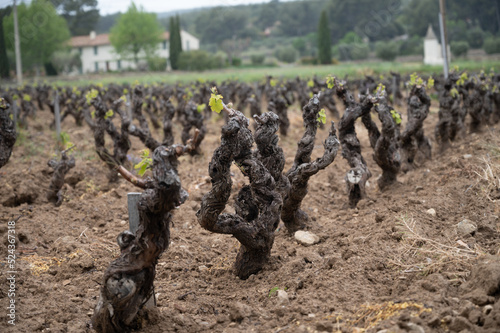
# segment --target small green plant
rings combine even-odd
[[[133,168],[138,170],[138,175],[142,177],[152,164],[152,159],[150,156],[150,151],[149,149],[145,149],[141,151],[141,156],[142,160],[137,164]]]
[[[334,76],[328,75],[326,79],[326,82],[329,89],[332,89],[335,85],[336,78]]]
[[[430,89],[432,89],[434,86],[435,80],[431,77],[433,76],[429,77],[427,84],[427,88]]]
[[[401,116],[398,112],[393,109],[392,108],[390,112],[392,117],[397,125],[401,124],[402,120]]]
[[[463,72],[460,76],[461,77],[457,80],[456,84],[459,86],[464,86],[467,80],[468,80],[468,76],[467,72]]]
[[[311,88],[314,87],[314,82],[312,79],[307,82],[307,86]]]
[[[318,125],[321,124],[326,124],[326,113],[324,108],[323,108],[318,112],[318,116],[317,119]]]
[[[30,102],[31,100],[31,96],[27,94],[23,94],[23,100],[27,102]]]
[[[90,105],[93,99],[97,98],[98,94],[99,94],[98,90],[94,89],[91,89],[86,95],[86,103]]]
[[[273,295],[278,294],[276,293],[280,290],[285,290],[286,292],[287,288],[286,287],[283,289],[282,289],[278,287],[274,287],[269,290],[268,297],[272,297]]]
[[[71,142],[71,141],[68,133],[64,132],[61,132],[59,137],[59,141],[63,149],[67,149],[75,145]]]
[[[219,94],[218,93],[216,87],[212,87],[211,90],[211,95],[209,103],[211,110],[217,113],[220,113],[223,109],[223,101],[222,103],[223,96]]]
[[[380,83],[379,84],[377,87],[376,92],[377,95],[381,95],[385,94],[386,88],[384,84]]]
[[[111,109],[109,109],[106,113],[104,117],[105,120],[113,116],[114,114],[113,110]]]
[[[198,113],[202,113],[205,108],[206,108],[206,104],[201,104],[197,105],[197,111]]]

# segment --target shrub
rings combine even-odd
[[[469,49],[469,45],[467,41],[452,41],[450,44],[451,53],[456,57],[465,56],[466,56]]]
[[[165,71],[166,69],[167,63],[167,59],[162,57],[152,57],[148,59],[147,60],[148,69],[151,71]]]
[[[242,62],[242,59],[238,57],[233,57],[232,60],[232,66],[238,67],[241,66]]]
[[[318,59],[314,57],[302,57],[300,60],[301,64],[306,65],[317,65],[318,63]]]
[[[295,62],[297,55],[297,53],[295,49],[291,46],[283,46],[275,50],[274,54],[276,58],[280,61],[287,63],[291,63]]]
[[[488,54],[495,54],[500,53],[500,37],[488,37],[484,42],[483,47],[484,51]]]
[[[210,69],[219,68],[223,67],[223,63],[219,56],[215,56],[205,51],[201,50],[192,50],[194,51],[181,52],[179,60],[179,69],[183,70],[194,71],[201,71]]]
[[[399,54],[399,46],[397,43],[393,42],[378,42],[376,45],[375,49],[376,55],[379,59],[386,61],[394,61],[395,59]]]
[[[370,49],[368,45],[363,43],[354,43],[350,44],[340,44],[334,47],[334,55],[343,61],[354,60],[362,60],[368,58],[369,53]]]
[[[423,39],[418,36],[414,36],[410,38],[402,41],[401,41],[399,45],[399,55],[403,56],[416,55],[423,55]]]
[[[265,59],[265,55],[263,54],[253,54],[255,55],[251,55],[251,61],[252,65],[261,65],[263,64]]]
[[[467,31],[467,40],[471,48],[476,49],[476,48],[480,48],[483,46],[484,38],[484,33],[482,29],[477,26]]]

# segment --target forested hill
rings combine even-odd
[[[268,34],[286,37],[304,36],[316,32],[321,10],[326,9],[329,17],[332,40],[334,44],[343,38],[348,32],[353,31],[358,35],[371,41],[386,40],[404,34],[411,36],[424,36],[430,22],[438,31],[438,16],[439,6],[437,0],[313,0],[281,2],[277,0],[262,4],[231,6],[195,9],[185,12],[179,12],[182,28],[198,36],[203,43],[211,44],[234,38],[258,38]],[[446,0],[448,27],[451,39],[456,35],[464,35],[471,29],[480,29],[487,33],[498,34],[500,22],[500,0]],[[108,32],[119,14],[115,14],[101,17],[96,26],[98,32]],[[159,21],[168,29],[168,17],[175,13],[158,13]]]

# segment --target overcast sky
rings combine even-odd
[[[135,3],[144,7],[146,11],[159,13],[162,12],[166,12],[175,10],[196,8],[203,7],[225,6],[261,3],[268,2],[271,0],[159,0],[136,0]],[[99,0],[99,4],[100,14],[103,15],[114,13],[119,11],[124,12],[126,11],[131,2],[130,0]]]

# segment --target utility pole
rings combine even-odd
[[[14,0],[13,4],[14,26],[15,51],[16,61],[16,67],[17,81],[19,86],[23,85],[22,72],[21,54],[20,50],[19,35],[18,22],[17,9],[16,0]]]
[[[448,58],[447,38],[446,23],[446,17],[445,0],[439,0],[440,6],[439,20],[440,26],[441,41],[442,49],[442,53],[444,60],[444,75],[445,79],[448,78],[449,69]]]

